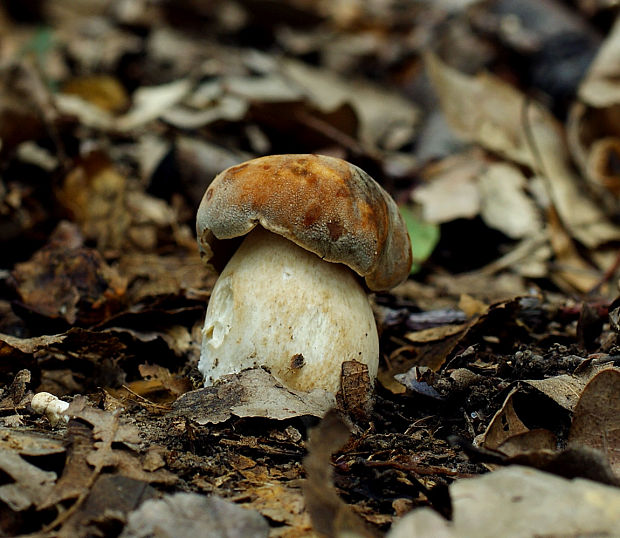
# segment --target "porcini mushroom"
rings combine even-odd
[[[361,278],[369,289],[376,291],[389,289],[407,278],[412,262],[410,240],[396,204],[383,188],[361,169],[343,160],[319,155],[275,155],[254,159],[221,172],[206,189],[197,214],[197,235],[201,253],[206,260],[222,271],[212,291],[205,320],[199,368],[205,377],[205,385],[211,385],[222,376],[256,366],[266,367],[275,378],[290,388],[306,391],[318,388],[333,392],[338,391],[342,362],[354,359],[367,365],[371,379],[375,378],[378,366],[379,346],[376,324]]]

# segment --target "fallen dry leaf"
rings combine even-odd
[[[0,469],[4,475],[10,478],[8,482],[0,485],[0,499],[14,511],[23,511],[33,506],[40,506],[52,489],[57,477],[55,472],[43,470],[32,464],[12,450],[3,450],[0,454]]]
[[[518,168],[507,163],[496,163],[489,166],[478,179],[478,188],[480,193],[481,203],[480,213],[482,218],[489,227],[496,229],[513,239],[517,239],[534,235],[540,230],[542,223],[540,212],[533,200],[526,193],[527,179]]]
[[[425,175],[425,183],[412,191],[412,199],[422,205],[423,217],[424,221],[432,223],[444,223],[460,218],[471,218],[479,214],[481,207],[481,197],[476,183],[477,179],[487,166],[479,154],[464,153],[452,156],[428,168]]]
[[[120,475],[103,475],[98,477],[89,492],[80,510],[74,513],[57,532],[57,536],[71,538],[75,537],[84,538],[99,534],[105,529],[126,524],[128,516],[135,508],[146,501],[157,497],[157,491],[147,483]]]
[[[546,177],[550,197],[563,223],[574,237],[588,247],[596,247],[606,242],[620,238],[620,229],[610,223],[601,209],[581,191],[578,179],[571,169],[568,153],[563,141],[560,127],[554,118],[540,105],[532,106],[519,91],[490,74],[481,74],[475,77],[470,77],[451,68],[429,52],[426,56],[427,71],[439,95],[444,113],[457,132],[466,139],[478,142],[485,147],[521,164],[529,166],[532,170]]]
[[[620,369],[606,369],[595,375],[587,384],[583,390],[575,408],[569,438],[569,445],[576,446],[586,446],[599,450],[604,454],[615,473],[620,479],[620,412]]]
[[[129,105],[129,99],[125,90],[117,79],[108,75],[94,75],[75,78],[65,82],[62,88],[62,92],[66,94],[78,96],[106,111],[113,113],[121,112]]]
[[[277,381],[265,370],[258,368],[246,370],[238,374],[223,376],[222,381],[216,385],[183,394],[173,405],[169,416],[186,418],[201,425],[222,423],[233,416],[242,417],[260,417],[281,420],[302,416],[322,417],[331,408],[336,405],[333,395],[325,391],[317,389],[309,393],[301,392],[286,388]]]
[[[131,222],[131,216],[126,207],[127,179],[102,152],[92,152],[79,160],[66,177],[57,191],[57,197],[62,205],[80,226],[83,234],[88,239],[95,240],[99,249],[119,248],[123,243]]]
[[[495,449],[511,438],[530,431],[519,418],[516,413],[513,406],[513,397],[518,390],[515,386],[510,392],[506,398],[502,406],[491,420],[486,430],[479,441],[480,445],[486,448]]]
[[[172,538],[180,536],[197,536],[201,535],[217,538],[267,537],[269,533],[269,526],[263,517],[255,511],[240,507],[229,501],[215,496],[208,497],[194,493],[180,493],[168,494],[159,499],[148,500],[128,516],[128,523],[121,534],[121,538],[145,538],[153,536],[159,538]]]
[[[360,538],[366,538],[377,536],[376,532],[371,531],[343,500],[338,495],[333,484],[333,472],[331,466],[331,455],[343,445],[348,440],[350,433],[345,425],[335,412],[330,412],[311,433],[308,445],[308,455],[304,460],[304,466],[307,474],[307,478],[303,485],[304,497],[315,531],[330,537],[345,536]]]
[[[533,380],[524,380],[524,383],[536,389],[551,399],[562,407],[570,411],[574,411],[581,395],[588,382],[605,366],[596,366],[592,368],[586,369],[578,374],[564,374],[543,379]]]
[[[279,529],[271,529],[270,535],[285,537],[307,536],[312,537],[314,533],[303,495],[301,490],[274,482],[271,477],[264,477],[266,481],[257,481],[255,486],[249,488],[240,495],[238,502],[245,501],[241,505],[257,511],[265,517],[282,525]]]
[[[402,518],[388,534],[386,538],[401,538],[417,536],[468,537],[483,538],[501,536],[508,537],[544,535],[561,536],[572,535],[578,528],[580,533],[588,535],[614,536],[620,523],[620,491],[616,488],[581,479],[568,480],[544,472],[517,466],[513,466],[476,478],[456,481],[450,487],[453,511],[452,521],[443,520],[427,508],[415,510]]]
[[[336,399],[341,410],[354,420],[359,421],[364,421],[368,420],[374,401],[373,396],[373,384],[370,379],[367,365],[354,360],[352,361],[343,361],[342,366],[340,389],[336,395]]]
[[[98,251],[90,248],[75,245],[75,241],[71,238],[66,245],[62,237],[57,240],[53,235],[49,244],[37,251],[30,260],[16,265],[12,276],[23,306],[36,314],[52,319],[64,320],[67,324],[93,324],[103,320],[121,308],[127,283],[112,267],[108,265]],[[60,225],[56,233],[61,236],[64,228],[74,226],[66,223]]]
[[[620,103],[620,86],[616,80],[620,72],[619,68],[620,60],[620,20],[616,20],[615,24],[597,54],[579,88],[579,98],[584,102],[594,107],[601,108],[608,107]]]

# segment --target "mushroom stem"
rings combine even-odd
[[[275,378],[290,388],[306,391],[320,388],[336,393],[339,388],[342,362],[354,359],[367,365],[371,379],[375,378],[378,366],[379,346],[376,324],[365,292],[351,270],[341,264],[329,263],[282,237],[257,226],[247,237],[223,270],[213,289],[206,315],[199,368],[204,375],[206,385],[211,385],[223,375],[235,373],[254,366],[267,367]]]

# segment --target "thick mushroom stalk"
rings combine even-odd
[[[341,264],[329,263],[285,238],[267,231],[258,226],[247,237],[225,267],[214,287],[207,310],[199,368],[209,386],[222,376],[256,366],[267,367],[274,377],[290,388],[306,391],[319,388],[335,393],[339,389],[341,364],[350,359],[367,364],[371,380],[375,377],[378,365],[379,345],[375,321],[365,291],[349,268]]]

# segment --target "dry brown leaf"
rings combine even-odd
[[[213,286],[217,276],[201,261],[197,248],[195,251],[173,256],[161,256],[150,253],[125,253],[119,261],[119,272],[129,281],[128,292],[128,300],[135,303],[146,299],[161,296],[183,294],[193,298],[204,298],[206,303],[208,292]]]
[[[485,302],[479,300],[464,292],[459,298],[458,308],[464,312],[467,318],[470,318],[477,315],[482,315],[486,313],[489,309],[489,305]]]
[[[317,427],[312,430],[308,444],[308,455],[304,460],[304,467],[306,471],[307,478],[303,485],[303,490],[307,509],[310,514],[315,531],[329,537],[346,536],[358,538],[368,538],[378,535],[365,526],[363,522],[338,495],[333,484],[333,472],[331,466],[331,455],[343,445],[348,440],[350,433],[344,423],[335,412],[329,412]]]
[[[424,221],[438,224],[451,221],[460,218],[470,218],[478,215],[481,207],[480,195],[476,183],[477,179],[483,172],[487,165],[480,154],[469,152],[448,157],[428,167],[425,173],[425,183],[411,192],[412,199],[422,205],[422,214]]]
[[[370,379],[367,365],[354,360],[342,362],[342,368],[340,389],[336,396],[338,402],[339,408],[354,420],[363,421],[367,421],[374,402],[373,395],[373,384]]]
[[[33,505],[40,509],[44,504],[48,494],[53,490],[56,477],[55,473],[42,470],[35,465],[22,459],[23,456],[29,459],[47,456],[62,455],[66,450],[63,442],[54,438],[37,433],[21,431],[7,428],[0,428],[0,469],[13,480],[0,486],[0,498],[14,510],[21,511]]]
[[[422,366],[421,367],[415,366],[404,373],[395,375],[394,378],[409,390],[417,394],[438,400],[442,400],[443,398],[432,385],[434,381],[434,373],[430,368]]]
[[[87,538],[101,534],[101,529],[122,525],[126,523],[128,514],[144,501],[158,496],[157,491],[147,483],[120,475],[115,474],[99,476],[93,485],[79,511],[75,512],[62,526],[55,534],[60,538]]]
[[[433,342],[446,339],[448,337],[460,334],[467,328],[467,324],[460,324],[456,325],[444,325],[405,333],[405,338],[409,341],[417,344]]]
[[[616,475],[620,478],[620,369],[606,369],[594,376],[585,387],[575,408],[569,439],[569,444],[573,446],[586,446],[602,451]]]
[[[480,445],[486,448],[492,449],[496,449],[503,443],[512,437],[525,433],[530,431],[519,418],[514,409],[512,400],[519,388],[515,387],[511,391],[506,398],[502,406],[497,412],[491,420],[486,430],[479,441]]]
[[[138,385],[134,382],[129,384],[129,388],[134,392],[149,399],[153,400],[152,393],[163,392],[167,393],[165,397],[159,397],[154,400],[160,403],[167,403],[174,400],[180,396],[193,388],[191,380],[185,377],[175,376],[166,368],[159,365],[142,364],[138,367],[141,375],[146,378],[147,385]]]
[[[27,356],[32,355],[36,352],[49,346],[59,344],[64,341],[66,335],[43,335],[38,337],[26,338],[21,338],[4,334],[0,334],[0,357],[7,362],[12,358],[16,359],[22,366],[27,364]]]
[[[28,400],[27,399],[27,386],[31,380],[31,372],[26,369],[18,371],[11,383],[5,388],[0,388],[0,410],[11,409],[24,406]]]
[[[118,248],[123,244],[131,222],[131,216],[126,207],[127,183],[125,176],[121,174],[106,156],[98,152],[93,152],[82,159],[67,175],[57,192],[57,196],[60,202],[80,226],[85,237],[96,241],[99,249]]]
[[[17,264],[12,274],[16,289],[24,306],[40,315],[53,319],[61,319],[70,324],[93,324],[103,320],[121,307],[126,287],[126,283],[113,268],[108,265],[98,251],[90,248],[78,246],[71,239],[66,243],[59,237],[66,228],[73,228],[71,224],[65,223],[60,225],[48,244],[37,252],[29,261]]]
[[[610,223],[601,209],[581,191],[578,178],[572,170],[560,127],[548,111],[541,106],[530,104],[519,91],[492,75],[483,73],[472,78],[453,69],[429,52],[425,58],[428,73],[439,96],[443,111],[454,128],[461,136],[520,164],[529,166],[533,171],[546,177],[550,197],[562,221],[572,236],[588,247],[596,247],[609,241],[620,239],[620,228]]]
[[[578,95],[581,100],[587,104],[599,108],[604,108],[620,103],[620,85],[617,80],[620,75],[620,19],[619,17],[599,50],[596,57],[590,66],[589,71],[580,86]]]
[[[556,212],[551,208],[548,213],[550,243],[554,253],[556,262],[555,267],[551,272],[551,277],[561,289],[568,291],[575,289],[582,293],[586,293],[593,289],[600,282],[600,275],[582,257],[579,253],[574,242],[565,229],[558,217]]]
[[[32,506],[37,506],[41,505],[54,486],[57,476],[55,472],[43,470],[23,459],[18,453],[11,450],[2,450],[0,454],[0,472],[10,480],[4,480],[0,487],[0,500],[7,505],[11,510],[18,511],[26,510]]]
[[[422,536],[494,538],[498,536],[573,536],[578,528],[579,534],[593,536],[615,536],[620,525],[620,492],[617,488],[582,479],[569,480],[529,468],[517,466],[512,466],[472,479],[455,481],[450,487],[453,515],[451,522],[430,515],[428,508],[414,510],[393,527],[386,538],[401,538]]]
[[[545,453],[551,455],[555,453],[557,446],[557,438],[551,431],[544,429],[527,430],[522,433],[513,435],[501,443],[496,449],[510,458],[514,458],[528,454],[533,452],[538,453]]]
[[[115,113],[123,111],[129,105],[129,98],[124,88],[116,78],[109,75],[91,75],[71,79],[63,84],[62,92],[69,95],[75,95],[91,103],[108,112]]]
[[[300,489],[290,487],[274,482],[271,477],[265,477],[262,483],[257,483],[258,487],[247,488],[240,496],[240,501],[244,501],[250,496],[250,500],[240,505],[257,511],[264,516],[282,525],[281,532],[277,536],[313,536],[312,527],[309,515],[306,509],[304,498]],[[272,482],[265,486],[265,481]]]
[[[214,496],[208,497],[194,493],[184,493],[166,494],[160,499],[146,501],[137,509],[129,515],[127,524],[120,535],[123,538],[145,538],[153,536],[160,538],[174,538],[182,536],[208,536],[214,538],[226,538],[267,537],[269,533],[269,526],[265,519],[253,510],[242,508],[227,500]]]
[[[162,469],[151,472],[144,471],[139,458],[134,452],[142,441],[137,427],[120,420],[118,412],[110,412],[97,409],[88,405],[85,398],[79,396],[71,404],[65,413],[72,419],[76,418],[92,426],[92,445],[85,456],[85,460],[93,469],[90,474],[89,485],[92,485],[92,479],[105,467],[112,467],[124,476],[138,480],[168,484],[174,483],[178,477]],[[118,446],[123,444],[124,448]]]
[[[577,374],[564,374],[537,380],[524,380],[523,382],[539,391],[562,407],[573,412],[583,391],[588,382],[604,367],[604,365],[591,368]]]
[[[210,423],[217,424],[225,421],[233,416],[242,417],[260,417],[281,420],[302,416],[322,417],[329,409],[335,406],[335,399],[331,393],[317,389],[309,393],[296,391],[284,387],[262,368],[246,370],[238,374],[223,376],[222,381],[216,385],[185,393],[174,404],[169,416],[186,418],[202,425]]]
[[[93,473],[92,467],[87,463],[87,456],[93,448],[93,441],[92,430],[87,425],[77,421],[71,421],[68,425],[66,434],[67,454],[62,474],[40,508],[49,508],[63,501],[77,498],[85,494],[92,484],[91,480]]]
[[[501,232],[513,239],[518,239],[535,235],[540,229],[542,225],[540,213],[534,202],[524,191],[528,180],[517,167],[507,163],[491,164],[478,178],[478,188],[481,200],[481,217],[488,226]]]
[[[348,80],[327,70],[314,68],[297,60],[288,59],[280,63],[283,75],[295,84],[300,86],[313,106],[326,113],[332,112],[347,103],[352,106],[359,121],[359,141],[370,148],[381,147],[389,139],[389,135],[396,129],[401,130],[400,143],[395,147],[388,147],[384,149],[394,149],[412,139],[418,121],[419,111],[412,102],[397,94],[363,80]]]

